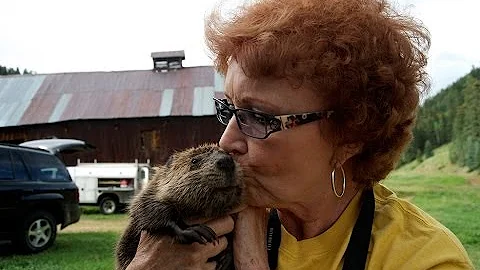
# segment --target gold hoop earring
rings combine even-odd
[[[335,181],[336,183],[335,177],[335,173],[336,169],[335,166],[331,174],[332,187],[333,191],[336,196],[336,197],[341,198],[344,194],[345,193],[346,181],[345,173],[343,168],[340,164],[340,168],[342,173],[342,178],[343,182],[342,186],[342,190],[341,194],[338,194],[335,185]]]

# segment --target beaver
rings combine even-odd
[[[189,221],[204,219],[214,219],[225,215],[243,203],[243,186],[242,173],[240,167],[229,154],[213,144],[205,144],[174,153],[165,164],[154,168],[151,178],[146,186],[132,201],[129,207],[129,223],[116,247],[116,269],[125,269],[134,258],[139,242],[141,231],[159,235],[170,235],[178,243],[189,244],[195,242],[203,244],[217,240],[215,232],[207,226],[202,224],[187,225]],[[229,246],[225,252],[213,258],[217,263],[217,269],[233,269],[233,253],[229,242]]]

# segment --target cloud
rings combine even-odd
[[[471,71],[473,65],[471,59],[464,55],[456,53],[449,51],[444,51],[436,54],[430,61],[429,68],[429,72],[432,76],[432,90],[430,95],[436,94],[441,90],[449,86],[458,79],[466,74]]]
[[[211,65],[204,43],[203,32],[203,17],[213,8],[218,0],[192,0],[159,1],[138,0],[134,1],[110,0],[97,1],[93,0],[74,1],[52,0],[24,0],[22,1],[3,1],[0,10],[0,19],[9,26],[3,28],[0,37],[0,64],[45,73],[82,71],[151,69],[150,53],[155,51],[178,50],[185,50],[186,55],[185,66]],[[431,93],[436,93],[470,71],[472,65],[480,66],[480,37],[477,33],[474,22],[480,9],[480,0],[392,0],[397,6],[423,21],[431,33],[432,43],[427,70],[430,74],[433,83]],[[226,5],[238,4],[241,0],[228,0]]]
[[[478,17],[478,10],[480,10],[480,1],[473,0],[402,0],[396,2],[401,6],[408,7],[409,12],[423,22],[430,32],[432,45],[429,54],[429,63],[427,69],[432,80],[432,86],[430,96],[437,93],[468,73],[473,66],[480,67],[480,54],[478,54],[478,48],[480,48],[480,36],[476,34],[477,30],[473,19]]]

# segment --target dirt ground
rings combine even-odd
[[[58,232],[60,233],[83,232],[122,232],[126,228],[127,224],[127,217],[128,216],[124,215],[119,218],[115,217],[114,219],[92,219],[86,218],[82,216],[79,222],[75,223]]]
[[[479,186],[480,184],[480,176],[476,176],[468,178],[470,183],[475,186]]]

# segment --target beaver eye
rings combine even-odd
[[[192,164],[197,164],[199,160],[196,158],[192,158],[191,161]]]

